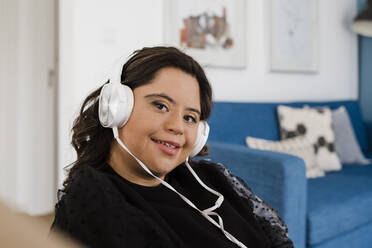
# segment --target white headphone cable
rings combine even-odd
[[[146,172],[158,180],[162,184],[173,191],[177,194],[189,205],[198,211],[209,221],[220,229],[228,239],[242,248],[249,248],[238,240],[231,234],[224,229],[223,225],[223,221],[221,217],[216,213],[212,211],[216,209],[221,206],[221,205],[224,200],[224,196],[220,193],[212,189],[203,183],[191,167],[188,162],[188,156],[185,162],[187,167],[194,177],[199,183],[200,185],[210,192],[218,196],[218,198],[215,203],[215,205],[211,207],[204,210],[201,210],[194,205],[188,198],[184,196],[175,189],[169,184],[165,181],[158,177],[153,174],[142,161],[141,161],[133,154],[130,151],[120,139],[118,133],[118,127],[112,127],[113,131],[114,137],[121,147],[131,155],[140,165]],[[218,216],[218,223],[212,218],[210,217],[211,215]]]

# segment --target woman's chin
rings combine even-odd
[[[163,178],[177,166],[175,165],[164,166],[164,164],[160,166],[153,166],[150,168],[149,168],[152,173],[156,176],[163,179]]]
[[[162,179],[164,179],[164,177],[172,170],[151,170],[154,175]]]

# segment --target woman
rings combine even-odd
[[[189,162],[189,157],[206,155],[208,149],[205,143],[208,136],[209,128],[206,122],[211,111],[212,99],[211,87],[200,65],[189,56],[175,48],[167,47],[152,47],[136,51],[124,65],[122,61],[110,77],[109,82],[92,93],[86,98],[74,123],[73,130],[72,143],[77,153],[77,159],[70,170],[56,206],[56,215],[52,228],[61,230],[91,247],[294,247],[287,235],[287,229],[275,211],[253,195],[242,180],[232,175],[224,166],[203,160]]]

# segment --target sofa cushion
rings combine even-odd
[[[336,151],[340,159],[341,163],[348,164],[369,164],[372,162],[365,158],[362,153],[359,145],[356,139],[354,130],[353,130],[351,122],[348,114],[344,106],[342,106],[337,109],[332,111],[332,116],[333,128],[335,135],[335,145]]]
[[[365,151],[368,149],[368,145],[366,133],[366,128],[361,115],[359,103],[358,101],[330,101],[328,102],[307,102],[309,103],[303,102],[295,103],[295,105],[309,105],[310,107],[314,107],[327,106],[333,110],[336,109],[341,106],[344,105],[348,113],[351,120],[354,131],[360,146],[363,151]]]
[[[338,156],[335,150],[335,138],[332,126],[332,120],[331,109],[323,107],[322,109],[308,108],[295,108],[282,105],[279,105],[277,109],[280,125],[280,130],[282,139],[300,136],[306,137],[311,143],[313,145],[317,163],[320,168],[326,171],[341,170],[341,165]]]
[[[372,240],[372,222],[370,222],[366,224],[358,227],[349,232],[343,234],[327,240],[319,244],[308,246],[306,247],[309,248],[364,248],[371,248]]]
[[[307,243],[313,245],[354,229],[362,225],[372,221],[372,213],[371,209],[372,203],[372,165],[365,166],[361,165],[344,165],[341,171],[327,173],[326,177],[308,180],[308,202],[307,225]]]
[[[313,146],[309,140],[304,137],[300,136],[301,137],[297,137],[288,139],[280,141],[272,141],[258,138],[248,137],[246,139],[247,146],[254,149],[265,150],[280,152],[289,154],[300,157],[304,160],[306,167],[306,178],[312,178],[321,177],[325,175],[324,171],[317,164]]]
[[[372,154],[371,153],[367,153],[363,155],[368,159],[372,160]]]
[[[295,107],[302,107],[305,105],[309,105],[310,107],[321,106],[328,106],[332,109],[335,109],[343,105],[344,105],[348,112],[358,141],[360,146],[363,151],[367,151],[367,138],[364,124],[362,120],[358,101],[331,101],[329,102],[307,102],[285,103],[256,103],[220,102],[215,102],[212,111],[210,119],[208,121],[211,129],[209,137],[209,140],[214,141],[219,141],[236,144],[245,145],[245,138],[249,136],[271,140],[279,140],[279,126],[276,109],[279,104]]]
[[[212,111],[211,116],[208,122],[210,126],[210,131],[208,140],[215,141],[219,141],[237,144],[245,146],[245,137],[250,136],[271,140],[279,140],[278,123],[276,113],[276,108],[277,104],[263,103],[249,103],[215,102]]]

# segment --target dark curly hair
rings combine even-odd
[[[143,85],[150,83],[160,69],[170,67],[179,69],[197,79],[200,90],[201,114],[201,120],[207,120],[210,114],[212,106],[212,91],[208,80],[201,66],[191,57],[176,48],[159,46],[159,47],[144,48],[133,53],[123,67],[121,77],[121,83],[129,86],[132,90]],[[100,123],[98,115],[98,100],[103,85],[87,96],[82,105],[79,114],[73,123],[72,132],[72,145],[76,151],[77,155],[77,160],[65,168],[68,172],[68,176],[63,185],[65,189],[72,180],[77,169],[81,166],[88,166],[98,167],[108,160],[112,144],[114,140],[113,134],[111,128],[104,128]],[[209,149],[206,145],[197,156],[207,155]]]

